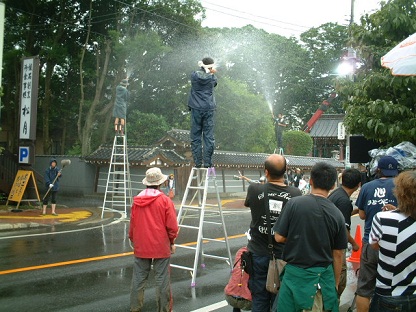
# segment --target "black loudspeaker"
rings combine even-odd
[[[350,136],[350,163],[365,163],[370,162],[371,158],[368,154],[369,151],[373,149],[377,149],[384,144],[377,141],[371,140],[364,138],[364,136]]]

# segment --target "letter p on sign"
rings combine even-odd
[[[19,147],[19,163],[29,164],[29,147]]]

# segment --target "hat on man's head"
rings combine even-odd
[[[124,86],[128,86],[129,85],[128,80],[129,79],[122,79],[120,83],[120,84]]]
[[[377,166],[381,171],[383,175],[384,176],[389,177],[396,176],[398,173],[398,168],[397,170],[398,163],[396,159],[394,157],[390,156],[383,156],[378,160],[378,164]]]
[[[161,170],[157,167],[155,167],[148,169],[146,172],[146,176],[142,181],[143,184],[147,186],[155,186],[160,185],[168,179],[167,175],[162,174]]]

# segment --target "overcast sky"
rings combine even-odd
[[[270,33],[276,33],[287,37],[292,35],[297,37],[303,32],[312,27],[316,27],[328,22],[337,22],[344,25],[348,25],[351,14],[351,0],[201,0],[202,5],[206,8],[206,19],[201,25],[208,27],[242,27],[246,25],[251,24],[257,28],[261,28]],[[354,0],[354,19],[357,23],[361,15],[365,13],[370,13],[380,8],[379,4],[380,0]]]

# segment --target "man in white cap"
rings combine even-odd
[[[214,150],[215,143],[214,134],[214,113],[216,108],[216,104],[214,96],[214,88],[217,84],[217,79],[214,61],[211,57],[207,57],[198,62],[199,70],[193,72],[191,76],[191,90],[188,102],[188,106],[191,113],[191,129],[190,133],[191,143],[191,148],[195,167],[199,168],[202,166],[206,168],[212,167],[212,157]],[[204,142],[204,147],[202,150],[202,139]]]
[[[174,242],[178,233],[178,226],[174,204],[160,189],[161,185],[167,180],[167,176],[163,174],[159,168],[156,167],[146,170],[146,176],[142,182],[147,188],[135,196],[131,211],[131,215],[129,233],[129,238],[133,244],[135,259],[133,269],[133,274],[131,287],[130,306],[131,311],[143,311],[145,286],[152,264],[155,272],[157,311],[164,312],[172,311],[173,303],[170,285],[170,257],[175,251],[175,247]]]

